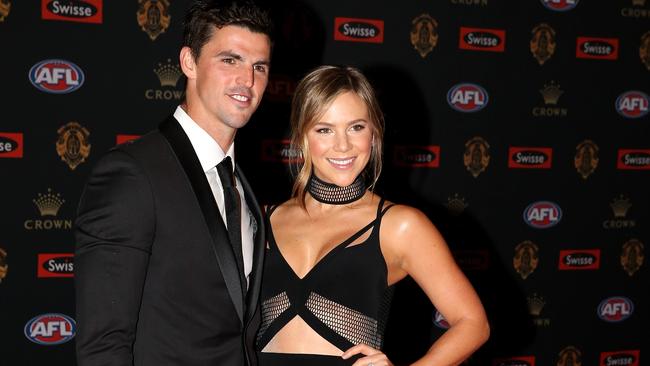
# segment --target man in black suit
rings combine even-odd
[[[260,208],[239,166],[219,168],[220,162],[234,159],[234,140],[237,130],[245,125],[258,106],[267,84],[271,49],[271,24],[267,13],[249,3],[203,0],[192,3],[185,18],[183,46],[180,52],[181,69],[187,78],[186,99],[160,127],[135,141],[113,148],[95,166],[82,195],[75,224],[75,278],[77,317],[77,359],[79,365],[192,366],[232,366],[256,365],[253,342],[259,322],[258,301],[265,235]],[[230,206],[238,208],[239,220],[230,219],[226,212],[229,195],[223,189],[234,176],[230,187],[237,190]]]

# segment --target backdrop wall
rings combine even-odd
[[[648,268],[644,257],[649,238],[650,198],[650,2],[645,0],[594,1],[552,0],[327,1],[306,0],[269,3],[278,29],[269,84],[263,103],[251,122],[238,135],[237,156],[263,203],[276,203],[289,197],[288,161],[296,154],[287,147],[289,102],[296,83],[310,68],[323,63],[357,65],[376,86],[386,117],[385,169],[377,191],[391,200],[416,206],[425,212],[444,234],[457,260],[479,292],[492,322],[492,338],[468,363],[478,365],[638,365],[648,346]],[[112,146],[153,129],[182,100],[184,87],[178,61],[182,17],[187,3],[179,0],[57,0],[25,1],[0,0],[0,22],[3,111],[0,124],[0,189],[2,193],[0,244],[0,310],[2,363],[74,365],[73,219],[84,182],[95,161]],[[386,351],[396,363],[407,363],[422,353],[445,329],[446,323],[411,281],[397,285],[386,341]]]

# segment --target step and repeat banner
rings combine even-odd
[[[297,82],[309,69],[321,64],[347,64],[361,68],[375,86],[386,115],[385,171],[376,191],[395,202],[413,205],[427,214],[444,235],[457,260],[481,296],[492,323],[492,339],[466,362],[471,365],[638,366],[648,355],[649,304],[647,250],[650,233],[650,0],[544,0],[328,1],[268,1],[277,29],[269,84],[261,108],[238,136],[237,156],[263,203],[277,203],[287,198],[291,189],[288,163],[297,155],[288,145],[289,102]],[[177,61],[186,0],[0,0],[0,30],[3,109],[0,125],[0,189],[2,193],[0,244],[0,364],[33,365],[74,365],[75,335],[73,229],[75,212],[83,185],[94,163],[112,146],[137,137],[156,127],[183,99],[184,81]],[[413,282],[408,279],[397,285],[386,337],[386,351],[396,364],[407,364],[423,353],[449,326]]]

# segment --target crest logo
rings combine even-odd
[[[574,157],[574,166],[582,178],[586,179],[594,172],[598,165],[599,161],[598,154],[599,148],[593,141],[589,140],[585,140],[578,144],[576,148],[576,153]]]
[[[286,139],[280,140],[262,140],[262,153],[261,160],[268,162],[279,162],[289,164],[299,163],[303,161],[302,152],[299,150],[291,147],[290,140]]]
[[[453,197],[448,197],[445,206],[450,214],[453,216],[460,216],[468,205],[463,197],[459,196],[456,192]]]
[[[435,310],[433,316],[433,322],[435,326],[441,329],[446,329],[451,328],[449,324],[441,313],[437,310]]]
[[[440,164],[440,146],[434,145],[423,146],[405,145],[395,145],[393,153],[393,162],[395,166],[422,168],[437,168]]]
[[[509,147],[509,156],[508,167],[513,168],[544,169],[550,169],[552,161],[552,148],[540,147]]]
[[[103,7],[102,0],[41,0],[41,13],[42,19],[89,23],[94,23],[98,24],[102,23],[102,9]]]
[[[606,38],[584,37],[578,37],[576,44],[576,57],[581,58],[593,59],[616,60],[618,56],[619,41],[615,38]]]
[[[70,253],[65,253],[61,254],[38,254],[37,278],[44,278],[63,277],[68,278],[73,277],[74,267],[74,255]]]
[[[0,22],[4,21],[7,16],[9,15],[11,8],[11,4],[10,0],[0,0]]]
[[[650,149],[619,149],[618,154],[617,164],[617,168],[623,170],[650,170]]]
[[[334,39],[340,41],[364,42],[375,43],[383,43],[384,24],[383,20],[338,17],[335,18],[334,33]]]
[[[37,316],[31,319],[24,327],[24,334],[32,342],[43,345],[55,345],[64,343],[72,339],[76,332],[76,324],[73,318],[66,315],[57,313],[50,313]]]
[[[170,5],[168,0],[138,0],[137,22],[143,31],[148,34],[149,38],[153,41],[170,26],[171,16],[169,13],[169,7]]]
[[[628,91],[621,94],[616,100],[615,105],[617,112],[622,116],[628,118],[641,118],[648,114],[650,110],[649,106],[650,102],[650,98],[644,93],[640,91]]]
[[[562,212],[559,206],[555,203],[547,201],[539,201],[531,204],[524,209],[523,219],[529,226],[540,229],[548,228],[557,225],[560,221],[562,216]]]
[[[579,0],[541,0],[542,3],[547,9],[560,12],[570,11],[578,5]]]
[[[8,271],[7,252],[2,248],[0,248],[0,284],[6,278]]]
[[[23,158],[23,133],[6,133],[0,132],[0,158]]]
[[[461,49],[483,51],[500,52],[504,52],[505,48],[505,37],[506,35],[505,30],[497,29],[474,28],[460,27],[459,48]]]
[[[650,30],[642,35],[639,50],[639,55],[642,62],[646,67],[649,71],[650,69]],[[650,14],[650,11],[647,13]]]
[[[56,144],[56,150],[62,161],[64,161],[72,171],[80,164],[84,162],[89,155],[91,147],[88,140],[89,131],[76,122],[70,122],[57,130],[58,138]]]
[[[525,240],[517,245],[515,248],[515,254],[513,258],[513,266],[517,273],[525,280],[537,268],[539,260],[539,247],[530,240]]]
[[[600,357],[600,366],[639,366],[639,358],[640,350],[625,350],[623,351],[601,352]]]
[[[547,60],[551,58],[555,52],[556,46],[555,38],[556,34],[555,30],[545,23],[541,23],[532,29],[532,37],[530,43],[530,48],[531,52],[538,62],[541,67]]]
[[[600,249],[582,249],[578,250],[561,250],[559,256],[559,263],[558,270],[594,270],[599,268],[600,264]]]
[[[493,360],[492,366],[535,366],[535,356],[522,356],[521,357],[501,358]]]
[[[609,322],[620,322],[629,318],[633,313],[634,309],[634,305],[630,299],[620,296],[617,296],[603,299],[596,310],[600,319]]]
[[[421,14],[413,20],[410,35],[410,41],[414,48],[420,55],[423,58],[435,48],[437,44],[439,35],[438,34],[438,22],[428,14]]]
[[[639,270],[643,264],[644,260],[644,245],[637,239],[631,239],[622,245],[622,252],[620,258],[620,262],[623,268],[628,275],[631,276]]]
[[[454,85],[448,92],[447,97],[448,103],[452,109],[461,112],[470,113],[479,111],[487,106],[488,102],[488,94],[484,88],[476,84],[470,83],[462,83]]]
[[[572,346],[568,346],[559,353],[559,357],[556,366],[582,366],[581,353],[577,348]]]
[[[72,92],[78,89],[83,85],[84,79],[84,74],[80,67],[73,63],[65,60],[50,59],[42,61],[32,66],[29,72],[29,77],[30,81],[38,90],[49,93],[58,94],[64,94]]]
[[[481,137],[473,137],[465,143],[465,150],[463,158],[463,161],[466,168],[472,175],[475,179],[480,174],[485,171],[490,161],[489,149],[490,147],[486,140]]]

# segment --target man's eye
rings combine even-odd
[[[266,72],[266,66],[262,65],[255,65],[254,68],[256,71],[262,72]]]
[[[223,62],[227,64],[234,64],[235,62],[236,61],[232,58],[224,58],[226,59],[222,59],[222,63]]]

